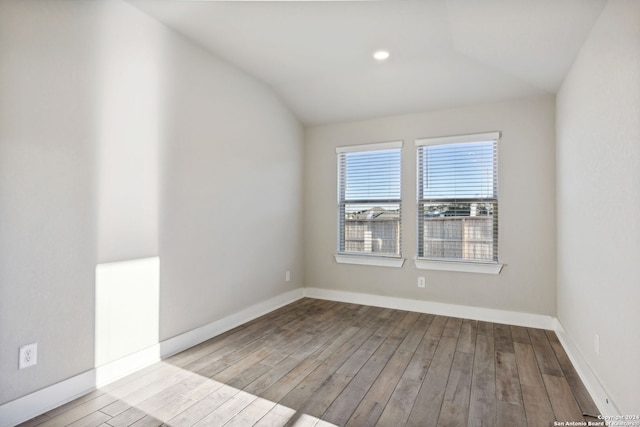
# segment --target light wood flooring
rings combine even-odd
[[[555,334],[550,331],[366,306],[311,299],[302,299],[176,355],[27,422],[22,426],[114,426],[331,426],[552,426],[554,421],[584,421],[583,413],[598,414],[597,409],[577,375]]]

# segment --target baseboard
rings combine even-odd
[[[95,370],[88,371],[70,378],[7,403],[0,405],[0,426],[5,427],[11,427],[28,420],[88,393],[95,389]]]
[[[485,308],[450,304],[377,295],[316,288],[304,288],[307,297],[373,306],[440,315],[521,326],[545,329],[554,329],[556,323],[554,317],[543,315],[508,311]]]
[[[225,332],[295,301],[304,297],[303,288],[299,288],[276,296],[251,306],[236,313],[219,320],[197,328],[163,341],[160,344],[160,354],[163,359],[173,355]]]
[[[298,288],[266,300],[219,320],[195,329],[124,357],[7,403],[0,405],[0,427],[10,427],[31,419],[96,389],[106,385],[169,356],[191,347],[245,323],[304,297],[303,288]]]
[[[403,310],[499,323],[550,330],[554,330],[582,381],[596,404],[602,415],[611,416],[621,415],[620,411],[606,392],[604,388],[578,349],[557,318],[550,316],[457,305],[392,297],[317,288],[304,288],[306,297]]]
[[[259,303],[219,320],[166,340],[153,346],[73,377],[0,406],[0,427],[9,427],[28,420],[87,393],[165,358],[184,350],[304,297],[329,300],[462,318],[554,330],[585,386],[603,415],[611,416],[620,415],[620,411],[608,396],[605,390],[572,340],[556,318],[549,316],[451,304],[316,288],[305,288],[292,290]]]
[[[99,388],[116,381],[126,376],[161,360],[160,353],[160,343],[128,355],[99,367],[95,368],[96,374],[96,387]]]
[[[578,374],[602,415],[609,416],[620,416],[621,412],[610,397],[601,383],[578,348],[573,340],[567,333],[560,321],[556,319],[555,332]]]

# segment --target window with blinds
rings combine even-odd
[[[394,142],[344,147],[336,148],[338,159],[338,252],[348,254],[388,256],[401,256],[401,153],[402,141]]]
[[[446,261],[483,262],[498,263],[498,200],[497,177],[497,142],[500,137],[500,132],[478,134],[416,140],[417,149],[418,179],[418,258]]]

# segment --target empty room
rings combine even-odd
[[[169,0],[0,0],[0,427],[20,426],[562,426],[640,426],[640,0],[191,1]]]

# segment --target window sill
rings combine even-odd
[[[345,255],[341,254],[336,254],[334,256],[337,263],[342,264],[347,264],[366,265],[375,266],[392,267],[399,268],[403,266],[405,259],[403,258],[382,257],[372,256]]]
[[[415,264],[416,268],[421,269],[433,270],[450,271],[476,273],[491,274],[498,275],[501,271],[504,264],[494,263],[478,263],[470,262],[448,261],[441,261],[422,259],[416,259]]]

